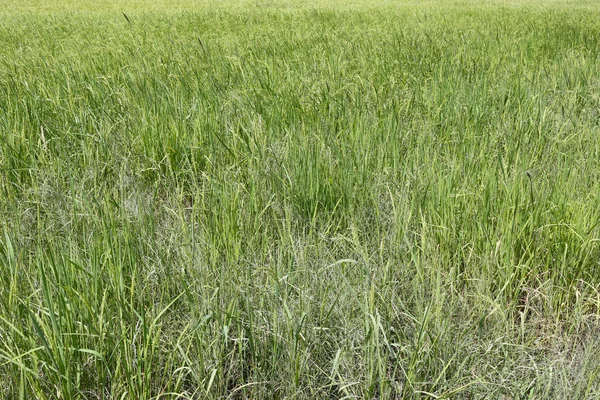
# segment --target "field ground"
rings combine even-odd
[[[180,2],[158,1],[0,1],[0,397],[5,399],[398,398],[600,399],[600,8],[596,1],[448,1],[404,2],[368,0]]]

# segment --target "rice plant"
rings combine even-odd
[[[462,1],[320,0],[135,1],[0,0],[0,397],[8,399],[312,399],[316,398],[421,399],[427,398],[600,399],[600,12],[595,1]]]

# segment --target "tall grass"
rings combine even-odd
[[[452,3],[263,3],[259,2],[203,3],[76,3],[6,2],[0,20],[0,397],[17,399],[334,398],[600,398],[600,307],[600,13],[592,3]]]

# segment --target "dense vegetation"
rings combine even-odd
[[[92,1],[32,2],[0,0],[0,398],[30,399],[321,398],[600,398],[600,10],[591,2],[390,2],[365,1],[196,3]]]

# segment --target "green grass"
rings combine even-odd
[[[595,1],[509,2],[279,1],[177,2],[71,1],[0,1],[0,398],[13,399],[415,398],[600,399],[600,12]]]

